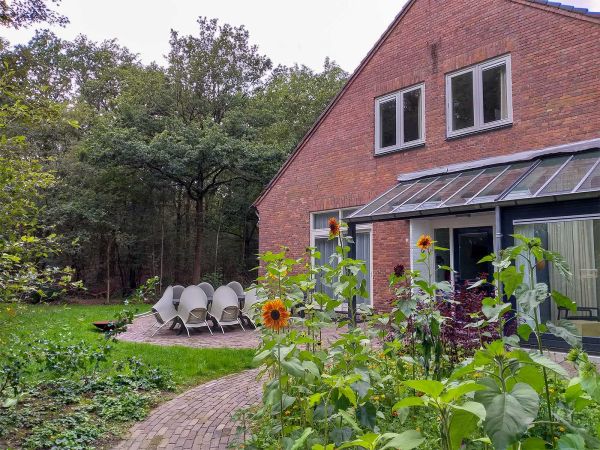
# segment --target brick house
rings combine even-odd
[[[567,286],[558,281],[551,268],[535,275],[566,291],[594,321],[599,317],[600,273],[600,14],[544,0],[410,0],[391,24],[255,203],[260,219],[260,251],[274,250],[284,243],[297,256],[310,244],[317,246],[326,257],[330,252],[325,230],[327,217],[338,215],[356,227],[357,255],[368,262],[371,299],[361,299],[382,310],[388,307],[387,277],[397,263],[412,264],[417,251],[412,246],[421,233],[429,233],[451,251],[435,256],[439,263],[449,263],[457,272],[455,281],[466,281],[489,268],[475,264],[479,256],[512,243],[513,232],[540,236],[547,247],[563,252],[574,268],[574,282]],[[593,323],[583,334],[600,336],[600,328]],[[559,312],[548,307],[544,314],[554,319]]]

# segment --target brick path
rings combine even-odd
[[[165,449],[191,449],[206,450],[227,449],[228,445],[236,441],[236,425],[231,416],[239,409],[258,403],[261,397],[261,383],[255,379],[259,369],[252,369],[241,373],[224,377],[198,386],[159,406],[142,422],[137,423],[130,431],[129,437],[114,448],[114,450]]]

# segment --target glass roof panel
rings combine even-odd
[[[527,162],[510,165],[507,170],[502,173],[470,201],[469,204],[474,204],[493,201],[521,177],[531,167],[532,163],[531,161]]]
[[[423,202],[426,200],[449,183],[452,179],[456,178],[457,174],[441,176],[423,190],[419,192],[411,198],[404,204],[397,207],[393,212],[408,211],[413,210]]]
[[[443,207],[464,205],[468,201],[498,176],[501,172],[505,170],[506,166],[497,166],[486,169],[477,177],[473,179],[471,183],[466,186],[442,205]]]
[[[460,175],[455,178],[417,207],[417,209],[430,209],[439,207],[443,202],[462,188],[481,172],[481,170],[473,170],[458,174]]]
[[[581,181],[600,157],[600,151],[594,151],[575,155],[549,183],[538,195],[548,195],[566,193],[571,192]]]
[[[372,214],[378,209],[400,194],[410,186],[412,182],[408,183],[401,183],[395,186],[368,204],[363,208],[359,210],[359,216],[368,216]]]
[[[413,184],[407,189],[398,196],[390,201],[374,213],[375,215],[388,214],[394,212],[394,209],[401,205],[415,195],[428,186],[436,177],[419,180]]]
[[[591,172],[584,180],[581,186],[577,190],[576,192],[582,192],[596,190],[600,190],[600,164],[597,163],[595,167]]]
[[[527,197],[533,197],[536,193],[557,171],[567,160],[570,156],[562,156],[543,160],[503,198],[506,199],[511,199]]]

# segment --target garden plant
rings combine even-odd
[[[449,282],[435,282],[432,270],[424,273],[398,266],[390,277],[390,286],[395,298],[390,314],[367,314],[360,309],[356,315],[367,320],[357,325],[348,316],[335,312],[344,303],[351,303],[354,296],[366,297],[367,292],[359,274],[365,272],[364,262],[349,258],[352,239],[344,234],[345,226],[332,219],[330,223],[330,239],[336,240],[337,248],[329,263],[320,266],[312,263],[321,255],[312,247],[300,258],[289,258],[287,249],[261,255],[263,273],[256,288],[262,301],[256,312],[262,316],[262,342],[255,357],[264,380],[262,405],[241,412],[244,448],[333,450],[338,449],[491,449],[504,450],[573,449],[600,449],[600,379],[595,365],[591,363],[572,324],[565,321],[541,323],[540,304],[552,302],[558,307],[576,310],[575,302],[535,280],[536,267],[549,263],[565,277],[572,276],[562,256],[544,249],[539,239],[514,234],[515,245],[483,259],[494,267],[493,275],[483,274],[480,281],[455,292]],[[556,362],[543,346],[542,335],[548,332],[565,340],[572,347],[563,365]],[[417,244],[420,250],[419,264],[430,268],[434,253],[448,250],[437,247],[429,236],[421,236]],[[338,326],[338,337],[330,344],[324,342],[323,329]],[[319,277],[330,293],[317,289]],[[434,268],[451,271],[450,267]]]

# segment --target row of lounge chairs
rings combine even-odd
[[[186,287],[178,285],[168,287],[158,302],[153,306],[151,314],[156,318],[156,329],[152,336],[169,323],[173,323],[172,330],[178,322],[186,331],[189,338],[191,329],[206,327],[213,335],[209,320],[224,333],[223,326],[232,325],[239,325],[245,332],[244,323],[255,326],[251,307],[258,301],[255,289],[245,292],[240,283],[232,282],[215,290],[209,283],[202,283]]]

